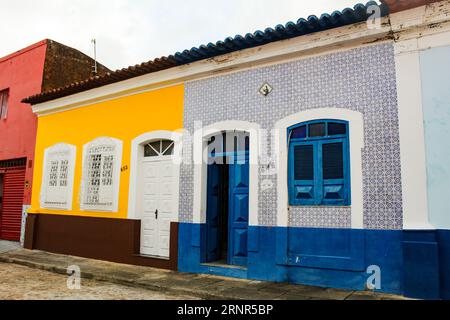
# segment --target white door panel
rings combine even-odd
[[[169,258],[170,250],[170,226],[172,221],[177,221],[176,203],[177,199],[176,166],[172,160],[166,160],[148,161],[152,158],[145,158],[141,163],[143,170],[143,174],[140,178],[141,194],[139,198],[141,202],[138,206],[142,211],[142,234],[141,253],[147,255],[157,256]]]
[[[144,194],[147,195],[157,198],[157,196],[159,192],[159,183],[157,182],[148,182],[144,184]]]
[[[151,218],[143,218],[142,220],[142,224],[143,230],[144,232],[149,231],[154,231],[155,229],[155,225]]]
[[[145,214],[155,213],[155,212],[157,209],[158,205],[158,201],[156,200],[144,200],[144,203],[143,210]]]
[[[158,178],[158,166],[153,164],[148,163],[144,163],[144,177],[147,178]]]
[[[159,247],[160,256],[167,256],[167,258],[170,254],[170,237],[169,235],[165,235],[160,237],[160,249]]]
[[[163,164],[161,167],[161,172],[162,172],[161,176],[165,178],[169,177],[173,177],[174,175],[174,168],[173,164]]]
[[[159,227],[158,225],[160,231],[168,234],[170,233],[170,229],[171,221],[173,220],[169,219],[165,218],[166,219],[162,219],[159,223]]]
[[[168,180],[170,181],[165,181],[161,184],[160,189],[160,194],[166,198],[168,197],[172,199],[173,199],[174,193],[175,192],[174,187],[174,183],[172,179]]]
[[[172,214],[174,210],[173,209],[173,202],[170,198],[170,200],[160,200],[159,205],[161,213]]]

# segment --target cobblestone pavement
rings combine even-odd
[[[68,277],[48,272],[17,265],[0,263],[0,300],[189,300],[194,299],[186,296],[168,295],[161,292],[156,292],[146,289],[135,288],[93,280],[81,279],[81,290],[69,290],[67,287],[67,281]]]
[[[21,249],[20,243],[7,241],[0,240],[0,254],[6,253],[11,251],[15,251],[16,250]]]
[[[371,292],[359,292],[329,288],[324,288],[284,283],[276,283],[238,279],[225,278],[211,275],[181,273],[145,267],[126,265],[83,258],[30,250],[19,249],[0,254],[0,263],[10,263],[12,267],[2,266],[11,270],[23,270],[15,275],[0,271],[0,300],[3,294],[13,294],[15,289],[26,288],[19,292],[17,298],[34,299],[34,297],[26,294],[28,286],[33,286],[30,292],[41,292],[42,296],[38,295],[37,299],[71,299],[182,299],[188,297],[195,297],[208,300],[350,300],[403,300],[403,297]],[[79,293],[66,290],[67,270],[68,266],[79,266],[83,280],[83,288]],[[42,279],[34,274],[34,270],[26,269],[14,269],[20,265],[52,273],[43,273]],[[9,280],[8,290],[2,290],[2,284],[3,277]],[[116,286],[121,289],[115,291]],[[43,290],[32,290],[34,288]]]

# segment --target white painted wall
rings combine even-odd
[[[402,174],[403,212],[404,229],[414,230],[434,228],[429,224],[428,210],[428,203],[426,185],[426,172],[425,149],[422,103],[420,64],[417,40],[413,39],[395,44],[395,53],[397,81],[399,116],[399,124]]]
[[[434,229],[443,227],[435,219],[431,219],[429,209],[427,163],[426,151],[427,147],[425,139],[423,92],[424,87],[421,60],[422,52],[434,48],[450,45],[450,1],[444,1],[390,15],[391,26],[395,39],[395,55],[397,79],[401,153],[403,200],[404,230]]]
[[[450,202],[448,198],[450,191],[450,46],[446,46],[425,50],[420,53],[423,107],[425,136],[427,177],[428,197],[428,205],[430,220],[433,225],[438,229],[450,229]]]

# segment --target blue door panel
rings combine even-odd
[[[232,171],[234,168],[235,174],[234,179],[234,183],[233,187],[236,188],[240,188],[245,189],[240,191],[245,192],[246,188],[248,191],[249,183],[249,167],[247,162],[242,164],[237,164],[237,163],[232,166]]]
[[[248,246],[248,235],[249,213],[249,161],[248,154],[245,155],[245,162],[243,155],[235,156],[229,167],[230,177],[229,204],[229,238],[228,263],[234,265],[247,266]]]
[[[249,198],[248,194],[236,194],[234,197],[234,217],[235,223],[243,223],[245,228],[246,223],[247,224],[248,224],[249,212]]]
[[[248,254],[247,255],[248,250],[247,246],[248,240],[248,230],[240,229],[234,231],[234,259],[242,259],[242,258],[246,259]]]

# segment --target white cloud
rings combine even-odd
[[[306,18],[312,14],[318,15],[353,6],[356,2],[352,0],[312,0],[308,1],[292,0],[229,0],[225,1],[197,0],[174,0],[170,1],[154,0],[18,0],[5,4],[6,0],[1,0],[0,36],[2,40],[0,47],[0,57],[8,54],[45,38],[49,38],[78,49],[88,54],[92,55],[91,38],[97,38],[99,61],[113,69],[124,67],[203,44],[223,39],[229,36],[260,30],[290,21],[295,21],[302,17]]]

